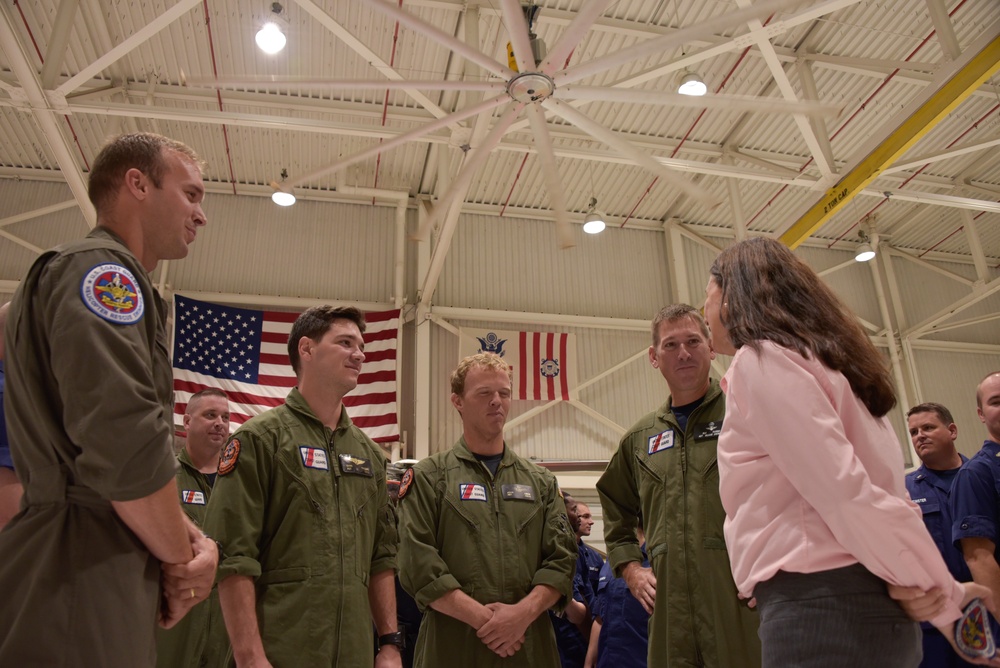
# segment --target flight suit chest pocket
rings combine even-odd
[[[483,562],[487,555],[496,555],[497,546],[490,542],[496,531],[490,529],[495,521],[494,501],[491,489],[481,482],[448,482],[444,491],[443,511],[438,530],[438,542],[442,558],[460,583],[464,593],[475,598],[476,590],[483,587],[483,575],[488,565]]]
[[[656,494],[662,487],[666,478],[666,472],[668,461],[673,455],[666,452],[660,452],[650,455],[645,452],[637,452],[636,457],[636,472],[639,491],[641,497],[646,498],[651,494]]]

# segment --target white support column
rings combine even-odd
[[[899,401],[897,405],[903,412],[911,405],[910,397],[902,370],[900,356],[897,347],[896,337],[889,311],[889,307],[882,284],[881,275],[878,262],[870,262],[873,280],[880,311],[886,333],[886,341],[890,359],[891,369],[896,382]],[[919,460],[909,439],[905,439],[911,465],[916,464]]]
[[[690,287],[688,279],[687,264],[683,249],[684,242],[678,219],[673,218],[664,223],[664,227],[668,267],[671,278],[671,301],[675,303],[689,303],[690,297]]]
[[[430,455],[430,401],[431,393],[430,350],[431,324],[427,307],[422,304],[419,293],[416,297],[417,308],[415,320],[414,370],[413,397],[415,427],[412,442],[413,450],[407,454],[414,458],[421,459]],[[417,242],[417,285],[423,285],[430,263],[430,241]],[[426,206],[428,202],[420,198],[417,208],[418,228],[428,213]]]
[[[898,283],[895,275],[892,257],[890,253],[879,252],[875,260],[880,262],[885,275],[889,291],[889,300],[892,305],[895,316],[896,330],[901,333],[907,329],[909,325]],[[907,340],[900,334],[900,348],[902,368],[905,377],[908,384],[909,396],[914,399],[914,403],[919,403],[921,395],[915,374],[916,364],[912,356],[912,348]],[[908,405],[901,407],[905,410],[909,409]]]
[[[729,196],[729,200],[731,219],[735,236],[737,242],[744,240],[747,236],[746,219],[740,187],[740,181],[737,179],[725,179],[727,189]],[[727,154],[722,157],[722,163],[726,165],[732,166],[736,163],[731,155]]]
[[[976,269],[977,276],[978,280],[984,283],[989,280],[988,267],[978,230],[977,224],[970,210],[963,209],[959,211],[963,221],[964,231]]]

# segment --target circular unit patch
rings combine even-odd
[[[85,275],[81,283],[81,297],[87,308],[103,319],[119,324],[134,324],[141,320],[144,312],[144,300],[136,278],[129,270],[120,264],[110,263],[95,266]]]
[[[414,479],[414,473],[412,468],[408,468],[403,475],[399,485],[399,492],[398,496],[399,500],[403,499],[408,491]]]
[[[232,472],[235,468],[238,458],[240,450],[240,442],[237,438],[232,438],[223,449],[221,453],[218,469],[218,475],[224,476]]]

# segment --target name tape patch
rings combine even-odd
[[[651,455],[674,447],[674,432],[671,428],[654,436],[649,437],[648,442],[648,454]]]
[[[460,494],[460,498],[465,501],[469,501],[472,500],[486,502],[487,498],[486,491],[484,485],[475,483],[459,483]]]
[[[206,505],[205,495],[202,491],[192,490],[183,490],[182,493],[183,502],[186,504],[195,505]]]
[[[722,421],[713,421],[695,426],[695,432],[694,439],[696,442],[705,440],[716,439],[720,436],[723,423]]]
[[[361,458],[348,454],[341,454],[339,457],[340,465],[342,472],[346,474],[359,475],[367,477],[373,477],[372,465],[370,459]]]
[[[323,470],[329,470],[329,465],[326,451],[321,448],[316,448],[303,445],[299,447],[303,465],[308,468]]]
[[[533,487],[525,484],[505,484],[501,486],[501,495],[506,500],[524,500],[533,501],[536,497]]]

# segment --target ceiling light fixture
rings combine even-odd
[[[271,196],[272,201],[276,204],[283,207],[287,207],[296,203],[296,198],[291,187],[284,184],[288,177],[287,169],[282,167],[281,174],[282,183],[271,181],[270,185],[274,190]]]
[[[590,212],[585,216],[583,228],[584,232],[590,234],[597,234],[603,231],[606,227],[605,216],[596,210],[597,200],[592,196],[590,203]]]
[[[858,236],[860,241],[855,250],[855,261],[860,262],[868,262],[875,258],[878,246],[879,240],[878,234],[874,231],[874,219],[866,217],[862,222],[858,230]]]
[[[282,50],[286,43],[286,38],[278,24],[274,20],[265,22],[261,29],[256,33],[255,40],[259,48],[266,53],[270,55],[274,55]],[[275,18],[280,17],[283,9],[280,3],[274,2],[270,8]]]
[[[857,245],[855,253],[855,261],[860,262],[867,262],[873,259],[876,255],[876,253],[869,242],[864,241]]]
[[[677,93],[690,96],[704,96],[707,92],[707,86],[699,75],[692,71],[687,71],[682,77]]]

